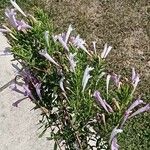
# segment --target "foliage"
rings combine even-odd
[[[42,134],[49,128],[51,129],[50,138],[55,140],[54,149],[65,147],[67,149],[95,149],[93,148],[102,149],[108,149],[110,146],[109,140],[113,130],[116,127],[122,129],[121,124],[126,116],[125,113],[127,109],[134,99],[135,81],[121,77],[121,78],[113,72],[109,72],[107,69],[107,65],[105,61],[107,55],[105,50],[112,49],[106,45],[105,46],[104,51],[100,54],[96,49],[85,44],[84,40],[74,35],[69,37],[67,45],[62,42],[60,38],[63,40],[67,33],[55,36],[53,35],[54,27],[46,14],[41,10],[37,9],[34,14],[35,18],[29,14],[24,20],[29,23],[29,29],[24,28],[19,24],[15,27],[6,28],[8,33],[7,35],[12,47],[11,51],[14,57],[22,66],[17,75],[23,79],[23,86],[24,92],[42,111],[42,120],[40,121],[45,128]],[[102,57],[103,52],[105,52],[106,57]],[[75,68],[71,69],[73,63]],[[139,76],[135,75],[135,79]],[[71,60],[71,53],[73,57]]]

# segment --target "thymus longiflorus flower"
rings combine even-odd
[[[88,81],[91,77],[89,73],[91,72],[89,71],[91,71],[95,68],[87,66],[84,72],[84,73],[82,81],[82,88],[83,86],[82,92],[84,92],[86,86],[88,82]]]
[[[95,41],[91,42],[93,43],[93,47],[95,55],[97,54],[96,47],[96,42]]]
[[[66,49],[69,53],[69,48],[68,47],[66,42],[65,44],[65,39],[64,39],[62,34],[59,34],[57,37],[59,42],[61,43],[65,50]]]
[[[39,54],[43,56],[52,63],[57,66],[59,66],[59,64],[48,54],[47,50],[43,50],[39,51]]]
[[[67,55],[67,59],[68,58],[70,65],[70,70],[71,72],[75,72],[75,69],[77,61],[74,60],[74,58],[77,53],[72,54],[71,52],[68,57]]]
[[[67,44],[69,37],[71,33],[74,29],[73,30],[72,25],[69,25],[65,38],[65,43]]]
[[[81,39],[79,35],[77,35],[76,38],[72,37],[71,42],[72,40],[72,44],[78,48],[83,49],[81,50],[85,51],[90,57],[91,55],[87,49],[86,50],[85,44],[86,46],[85,40]]]
[[[64,84],[63,83],[65,79],[64,75],[60,80],[59,85],[62,91],[66,93],[65,89],[64,88]]]
[[[115,84],[118,88],[119,89],[121,85],[121,84],[120,80],[121,76],[114,73],[111,74],[111,79],[113,80]]]
[[[19,11],[20,13],[26,17],[26,15],[23,11],[18,5],[15,0],[10,0],[11,4],[13,5],[15,9]]]
[[[135,113],[132,114],[133,109],[141,104],[146,104],[142,101],[144,100],[138,99],[137,100],[136,99],[126,111],[125,114],[123,121],[124,122],[122,122],[120,127],[122,128],[124,124],[127,120],[128,119],[132,117],[130,116],[135,116],[133,114]],[[146,111],[145,107],[143,110],[142,108],[142,111],[140,109],[139,113],[142,113],[144,111]]]
[[[27,29],[31,29],[32,27],[24,22],[24,20],[20,20],[22,21],[16,19],[16,13],[14,9],[9,9],[11,10],[7,9],[6,8],[5,14],[9,21],[12,26],[13,27],[17,29],[18,31],[22,31]]]
[[[107,46],[107,42],[104,47],[104,49],[102,53],[101,54],[101,58],[104,59],[105,59],[111,50],[113,48],[111,46]]]
[[[145,106],[140,108],[129,116],[129,119],[137,115],[146,111],[150,111],[150,104],[149,104],[145,105]]]
[[[109,113],[113,112],[113,110],[109,104],[104,100],[102,98],[99,91],[95,91],[93,95],[98,105],[103,107],[107,113]]]
[[[108,97],[108,95],[109,84],[111,76],[111,75],[108,74],[106,78],[106,91]]]
[[[44,36],[46,43],[48,47],[50,46],[49,43],[49,31],[45,31]]]
[[[134,90],[133,88],[132,95],[136,89],[137,86],[140,80],[140,78],[139,74],[135,72],[135,68],[132,68],[132,75],[131,80],[132,78],[132,83]]]
[[[117,138],[115,137],[112,141],[111,146],[111,150],[118,150],[119,148],[119,146],[117,142]]]
[[[112,131],[110,136],[109,143],[111,145],[114,138],[116,138],[116,137],[118,133],[122,133],[124,131],[121,129],[117,129],[117,127],[115,127]]]

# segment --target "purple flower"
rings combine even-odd
[[[39,54],[43,56],[52,63],[57,66],[59,66],[59,64],[48,54],[47,50],[43,50],[39,51]]]
[[[111,150],[118,150],[119,148],[119,146],[117,142],[117,138],[115,137],[114,137],[111,143]]]
[[[73,30],[72,26],[70,25],[69,24],[68,30],[65,37],[65,41],[66,45],[68,41],[70,35]]]
[[[95,98],[95,99],[99,106],[102,106],[105,110],[106,111],[109,113],[109,112],[113,112],[113,111],[110,105],[104,100],[102,98],[99,91],[95,91],[93,95]]]
[[[124,131],[121,129],[117,129],[117,127],[116,127],[112,130],[111,135],[109,141],[110,146],[113,140],[116,136],[118,133],[122,133]]]
[[[17,27],[18,31],[22,31],[27,29],[31,29],[32,27],[24,22],[24,20],[20,20],[22,21],[17,21]]]
[[[121,84],[120,80],[121,76],[114,73],[111,74],[111,79],[113,80],[115,84],[118,88],[119,89]]]
[[[148,107],[148,105],[145,106],[137,110],[136,112],[132,113],[133,109],[141,104],[146,104],[142,101],[144,100],[138,99],[136,100],[135,100],[127,110],[126,109],[125,115],[123,119],[123,121],[120,126],[120,128],[122,128],[125,122],[130,118],[136,115],[145,111],[147,111]]]
[[[140,78],[139,74],[135,72],[135,68],[132,68],[132,75],[131,80],[132,78],[132,84],[134,88],[132,92],[132,95],[136,89],[137,86],[140,80]]]
[[[70,70],[71,72],[75,72],[75,69],[77,61],[74,60],[74,58],[77,53],[72,54],[71,52],[68,57],[67,55],[67,59],[68,58],[70,65]]]
[[[110,51],[111,51],[112,47],[110,46],[107,47],[107,42],[104,47],[104,49],[102,53],[101,54],[101,58],[104,59],[106,58]]]
[[[94,53],[96,54],[97,53],[96,48],[96,42],[95,41],[91,42],[93,43]]]
[[[84,73],[82,81],[82,88],[83,86],[82,92],[84,92],[86,86],[88,82],[88,81],[91,77],[89,73],[91,72],[89,71],[91,71],[95,68],[87,66],[84,72]]]
[[[66,93],[66,91],[65,91],[63,83],[65,79],[65,77],[62,77],[59,83],[59,85],[62,91]]]
[[[26,17],[26,15],[18,5],[16,2],[17,1],[11,0],[10,1],[11,3],[15,8],[17,10],[23,15]]]
[[[45,31],[44,35],[47,46],[49,47],[49,31]]]
[[[90,57],[91,55],[86,48],[85,45],[86,44],[84,40],[80,38],[79,34],[78,36],[75,37],[77,38],[73,38],[72,36],[72,40],[71,40],[74,46],[76,46],[76,47],[81,49],[86,52]]]
[[[21,30],[22,31],[27,29],[31,29],[32,27],[27,24],[22,20],[21,21],[16,19],[16,13],[14,9],[9,9],[11,10],[7,9],[6,8],[5,14],[9,21],[11,25],[19,31]]]
[[[145,105],[145,106],[140,108],[129,116],[129,119],[137,115],[146,111],[150,111],[150,104],[149,104]]]
[[[108,96],[108,94],[109,83],[110,81],[111,75],[108,74],[106,80],[106,92]]]
[[[35,101],[35,99],[33,95],[32,94],[31,90],[30,90],[28,85],[26,84],[24,84],[23,87],[25,91],[24,95],[29,97],[30,99],[31,97],[31,100]]]

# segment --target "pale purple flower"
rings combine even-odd
[[[11,10],[7,9],[6,8],[5,14],[9,21],[12,26],[18,30],[20,30],[31,29],[32,27],[31,26],[27,24],[22,20],[21,21],[16,19],[16,13],[14,9],[9,9]]]
[[[106,91],[108,97],[108,95],[109,84],[111,76],[111,75],[108,74],[106,78]]]
[[[91,71],[95,68],[87,66],[84,72],[84,73],[82,81],[82,88],[83,86],[82,92],[84,92],[86,86],[88,82],[88,81],[91,77],[89,73],[91,72],[89,71]]]
[[[77,61],[74,60],[74,58],[77,53],[72,54],[71,52],[68,57],[67,55],[67,59],[68,58],[70,65],[70,70],[71,72],[75,72],[75,69]]]
[[[108,109],[110,110],[108,111],[112,113],[113,112],[114,112],[112,108],[106,101],[107,100],[103,100],[103,101]]]
[[[97,53],[96,48],[96,42],[95,41],[91,42],[93,43],[94,53],[96,54]]]
[[[18,5],[15,0],[10,0],[11,4],[13,5],[15,9],[19,11],[20,13],[26,17],[26,15],[23,11]]]
[[[71,33],[74,29],[73,30],[72,25],[69,25],[68,30],[65,37],[65,43],[67,44],[69,37]]]
[[[150,111],[150,104],[149,104],[145,105],[145,106],[140,108],[136,111],[133,113],[128,117],[129,119],[137,115],[146,111]]]
[[[105,59],[111,50],[113,48],[111,46],[107,46],[107,42],[104,47],[104,49],[102,53],[101,54],[101,58],[104,59]]]
[[[111,79],[113,80],[115,84],[118,88],[119,90],[121,83],[120,81],[121,75],[118,75],[114,73],[111,74]]]
[[[135,72],[135,68],[132,68],[132,84],[134,88],[132,92],[132,95],[136,89],[137,86],[140,80],[140,78],[139,74]]]
[[[76,47],[81,49],[87,53],[87,54],[91,56],[91,55],[88,51],[85,46],[86,44],[84,40],[80,38],[79,34],[78,36],[75,37],[77,38],[72,38],[72,42],[75,47],[76,45]]]
[[[131,114],[133,109],[139,105],[142,104],[146,104],[142,101],[144,100],[138,99],[136,100],[135,100],[127,110],[126,109],[125,115],[123,119],[123,121],[120,126],[121,129],[127,120],[128,119],[130,118],[130,114]]]
[[[47,50],[43,50],[39,51],[39,54],[43,56],[52,63],[57,66],[59,66],[59,64],[48,54]]]
[[[16,14],[16,13],[14,9],[9,9],[11,10],[7,9],[5,10],[5,14],[9,21],[11,25],[15,28],[18,26],[17,23],[16,16],[15,18]]]
[[[45,31],[44,36],[47,46],[49,47],[49,31]]]
[[[124,131],[121,129],[117,129],[117,127],[116,127],[112,130],[111,135],[109,141],[110,146],[113,140],[116,136],[118,133],[122,133]]]
[[[9,32],[7,29],[1,28],[0,27],[0,32],[5,33]]]
[[[69,48],[68,47],[66,42],[65,44],[65,40],[62,34],[59,34],[57,38],[58,38],[58,40],[67,51],[69,52]]]
[[[109,114],[109,111],[104,101],[101,96],[99,91],[95,91],[93,95],[95,99],[99,106],[102,106]]]
[[[63,83],[65,79],[64,75],[60,80],[59,85],[62,91],[66,93],[65,89],[64,88],[64,84]]]
[[[111,150],[118,150],[119,148],[119,146],[117,142],[117,138],[115,137],[114,137],[111,143]]]
[[[22,31],[27,29],[31,29],[32,27],[26,23],[25,24],[24,20],[20,20],[22,21],[17,21],[17,27],[18,31]]]

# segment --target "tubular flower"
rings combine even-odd
[[[122,133],[124,131],[121,129],[117,129],[117,127],[116,127],[112,130],[111,135],[109,141],[110,146],[114,138],[116,138],[116,136],[118,133]]]
[[[60,65],[56,62],[54,60],[47,52],[46,50],[43,50],[39,51],[39,54],[43,56],[52,63],[57,66],[58,66]]]
[[[108,96],[108,94],[109,83],[110,81],[111,75],[108,74],[106,80],[106,90]]]
[[[67,51],[69,52],[69,49],[66,43],[65,44],[65,40],[63,36],[65,35],[61,34],[57,36],[58,40]]]
[[[67,59],[68,58],[70,65],[70,70],[71,72],[75,72],[75,69],[77,61],[74,60],[74,58],[77,53],[72,54],[71,52],[68,57],[67,55]]]
[[[114,139],[112,141],[111,146],[111,150],[118,150],[119,148],[119,146],[117,142],[117,138],[115,136]]]
[[[69,25],[69,27],[65,37],[65,42],[67,45],[68,40],[70,35],[73,30],[72,25]]]
[[[91,77],[89,73],[89,72],[93,70],[95,68],[87,66],[84,72],[83,78],[82,81],[82,88],[83,86],[82,92],[84,92],[86,86],[88,81]]]
[[[60,80],[59,85],[62,91],[66,93],[66,91],[65,91],[63,83],[65,79],[64,75]]]
[[[96,42],[95,41],[91,42],[93,43],[94,53],[97,54],[96,47]]]
[[[77,48],[81,48],[84,52],[85,51],[90,57],[91,55],[88,51],[84,45],[86,44],[84,40],[80,38],[79,34],[76,38],[73,38],[72,36],[72,40],[73,46],[74,44]]]
[[[32,27],[31,26],[27,24],[22,20],[21,21],[16,19],[16,13],[14,9],[9,9],[11,10],[7,9],[6,8],[5,14],[9,21],[12,26],[13,27],[17,29],[18,31],[22,30],[22,31],[27,29],[31,29]]]
[[[120,80],[121,76],[114,73],[111,74],[111,79],[113,80],[115,84],[118,88],[119,89],[121,85],[121,84]]]
[[[101,54],[101,58],[104,59],[106,58],[110,51],[111,51],[112,47],[110,46],[107,47],[107,42],[104,47],[104,49],[102,53]]]
[[[121,123],[121,126],[120,126],[122,128],[124,124],[127,121],[127,119],[131,118],[133,116],[136,115],[136,113],[138,111],[139,113],[141,113],[147,110],[145,108],[144,109],[140,110],[141,108],[139,110],[141,111],[139,111],[138,110],[135,113],[132,114],[131,115],[132,111],[134,108],[137,107],[138,105],[140,105],[140,104],[146,104],[143,102],[143,100],[140,99],[138,99],[133,102],[130,107],[126,110],[126,112],[125,112],[125,116],[124,116],[123,122]],[[143,107],[142,108],[143,108]],[[147,107],[146,108],[147,108]]]
[[[135,68],[132,68],[132,75],[131,80],[132,78],[132,84],[134,89],[133,90],[132,92],[133,94],[140,80],[139,74],[135,72]]]
[[[10,0],[11,4],[13,5],[15,9],[19,11],[20,13],[26,17],[26,15],[18,5],[15,0]]]
[[[137,115],[146,111],[150,111],[150,104],[149,104],[145,105],[145,106],[140,108],[129,116],[129,119]]]
[[[32,93],[27,84],[24,84],[23,87],[25,91],[25,96],[27,96],[33,100],[35,101],[35,99],[33,95],[32,94]]]
[[[104,100],[102,98],[99,91],[95,91],[93,95],[94,96],[96,101],[98,105],[103,107],[105,110],[106,111],[109,113],[109,112],[113,112],[113,111],[110,105]]]
[[[48,47],[50,46],[49,43],[49,31],[45,31],[44,35],[46,43]]]

